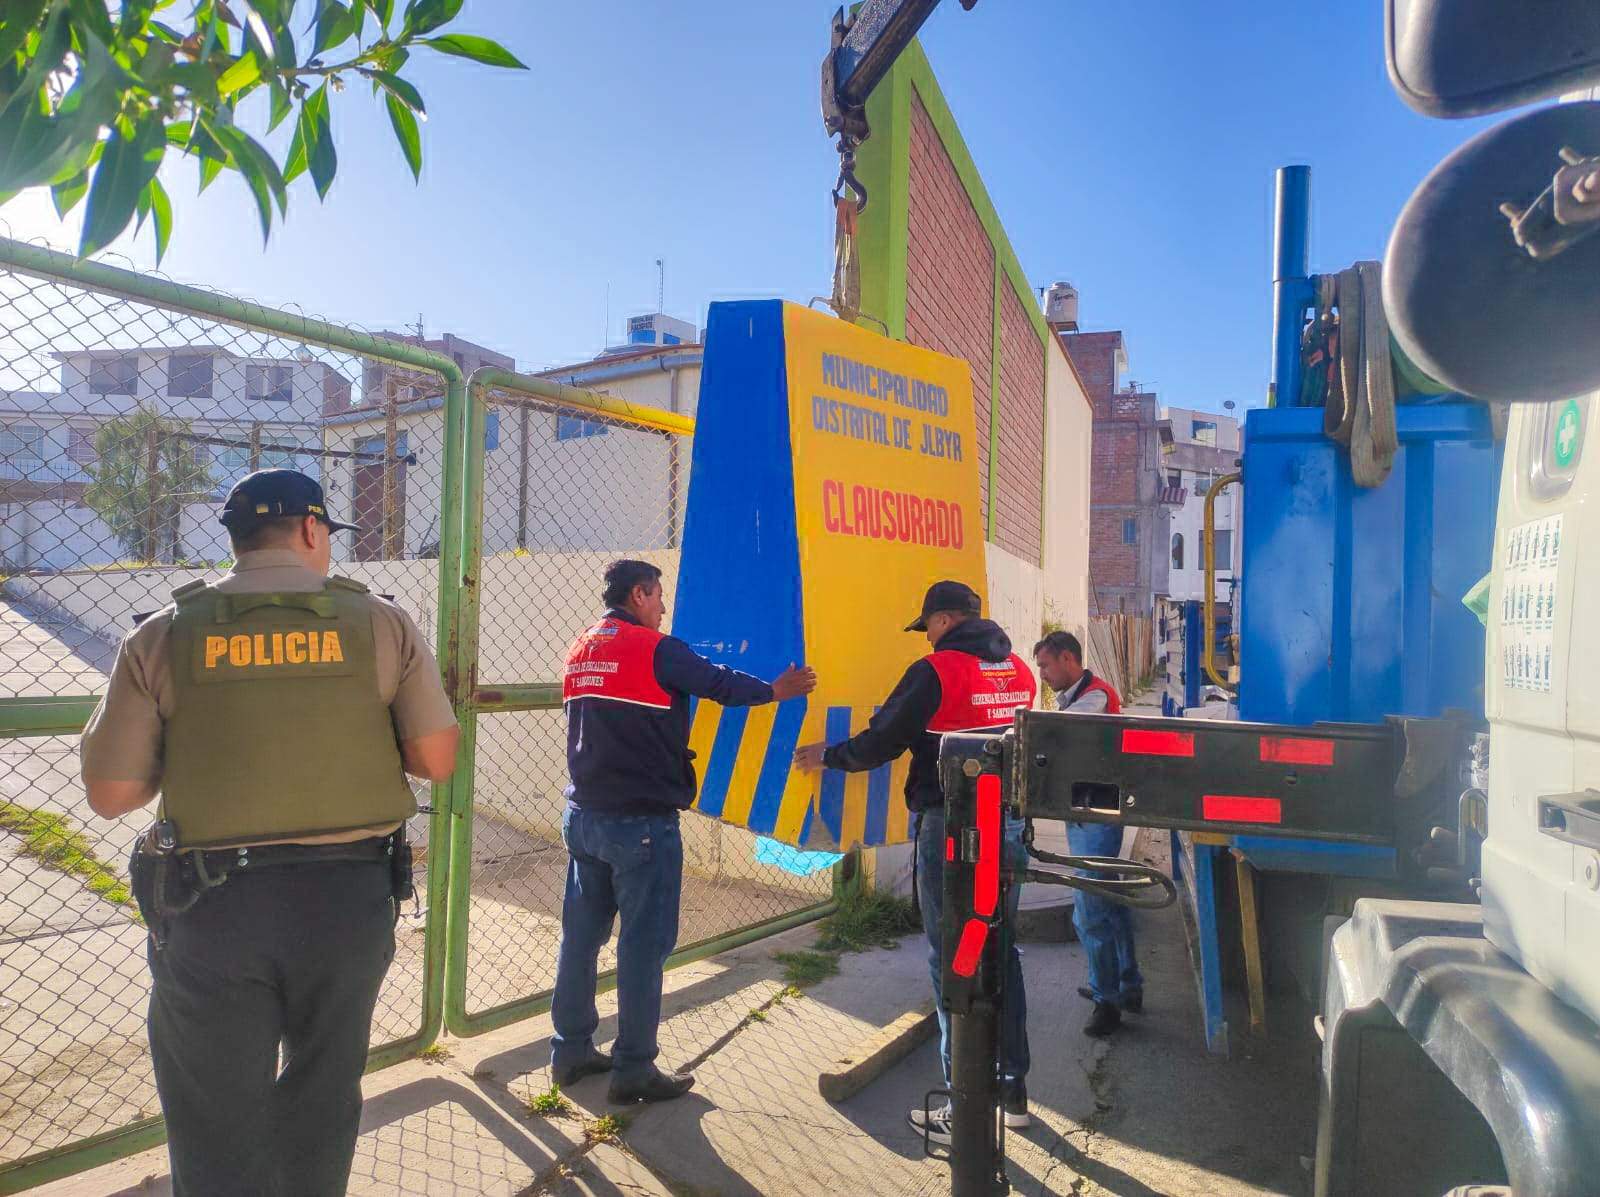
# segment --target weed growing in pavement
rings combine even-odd
[[[863,951],[871,948],[892,947],[902,937],[922,928],[911,902],[886,893],[858,891],[843,901],[832,915],[821,924],[821,933],[815,947],[822,951]]]
[[[773,958],[784,967],[784,978],[790,987],[799,990],[819,982],[838,973],[839,969],[838,955],[834,954],[804,950],[775,953]]]
[[[436,1043],[419,1053],[419,1059],[432,1063],[441,1063],[450,1059],[453,1054],[450,1048],[441,1043]]]
[[[591,1144],[616,1141],[626,1126],[626,1121],[614,1114],[607,1114],[588,1123],[585,1128],[585,1138]]]
[[[533,1095],[527,1102],[527,1108],[530,1115],[549,1117],[566,1116],[572,1112],[572,1105],[561,1092],[559,1086],[553,1085],[547,1091]]]
[[[94,855],[92,841],[80,831],[75,830],[67,816],[33,809],[0,799],[0,830],[23,836],[22,854],[55,871],[80,879],[88,890],[108,902],[121,906],[131,905],[132,897],[128,887],[112,869]]]

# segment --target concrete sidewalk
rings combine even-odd
[[[662,1063],[695,1069],[699,1083],[692,1096],[664,1105],[615,1111],[605,1103],[605,1077],[574,1086],[570,1116],[530,1116],[527,1100],[548,1088],[548,1018],[534,1019],[470,1041],[447,1041],[448,1060],[406,1063],[371,1077],[351,1194],[649,1194],[805,1197],[844,1192],[902,1195],[948,1192],[948,1167],[922,1157],[921,1141],[903,1119],[939,1075],[932,1041],[852,1099],[835,1108],[817,1095],[817,1074],[864,1036],[927,998],[926,950],[914,937],[891,949],[842,957],[842,973],[796,996],[787,993],[773,953],[806,945],[814,933],[806,928],[671,973]],[[1147,975],[1147,1013],[1110,1041],[1090,1041],[1079,1032],[1087,1007],[1074,991],[1083,978],[1082,950],[1076,944],[1027,944],[1034,1127],[1007,1137],[1011,1180],[1018,1192],[1136,1197],[1304,1193],[1314,1130],[1315,1054],[1303,1032],[1292,1049],[1247,1047],[1231,1062],[1205,1055],[1178,914],[1170,910],[1140,917],[1142,963]],[[57,1197],[168,1193],[164,1153],[155,1151],[37,1191]],[[614,1032],[611,1003],[604,1001],[602,1037]],[[609,1113],[621,1123],[616,1139],[607,1138]]]

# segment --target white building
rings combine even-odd
[[[560,411],[541,401],[494,401],[487,417],[484,468],[484,553],[676,548],[681,538],[689,466],[689,446],[685,438],[647,432]],[[419,395],[397,375],[392,477],[387,481],[396,512],[388,550],[382,540],[388,417],[385,396],[369,388],[365,404],[325,415],[324,430],[329,449],[358,456],[330,457],[326,482],[331,502],[369,532],[357,540],[357,559],[430,556],[437,552],[444,437],[442,395]],[[540,377],[595,391],[638,405],[694,416],[698,393],[702,349],[695,342],[618,348],[590,361],[540,373]],[[488,364],[512,368],[507,359],[467,365]]]
[[[1232,416],[1167,406],[1158,425],[1162,450],[1160,469],[1160,510],[1165,516],[1165,528],[1156,539],[1153,574],[1155,595],[1178,601],[1204,599],[1203,527],[1206,496],[1216,479],[1236,471],[1241,450],[1239,421]],[[1237,484],[1224,491],[1216,504],[1215,549],[1217,586],[1216,601],[1226,604],[1232,600],[1242,496]]]
[[[220,346],[199,344],[57,352],[59,391],[0,391],[0,557],[13,569],[60,570],[142,556],[149,545],[128,546],[82,501],[100,457],[101,437],[106,425],[149,413],[159,420],[146,430],[158,455],[187,458],[207,485],[192,493],[159,496],[162,513],[151,532],[161,561],[211,561],[229,556],[225,533],[216,520],[229,485],[252,468],[291,467],[318,474],[321,412],[330,394],[348,393],[349,381],[324,362],[311,357],[275,358],[246,356]],[[129,458],[142,464],[143,445],[127,449]]]

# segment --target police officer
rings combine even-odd
[[[605,570],[604,617],[577,638],[566,661],[563,695],[568,721],[569,786],[562,834],[569,853],[558,968],[553,1000],[552,1080],[565,1087],[588,1075],[612,1071],[608,1099],[617,1104],[675,1099],[692,1088],[693,1076],[662,1072],[656,1065],[664,965],[677,939],[683,856],[678,813],[693,803],[697,786],[689,740],[691,698],[709,699],[725,707],[761,705],[809,694],[817,685],[813,670],[791,666],[772,683],[713,663],[659,630],[667,609],[660,569],[646,561],[618,560]],[[621,927],[617,945],[618,1032],[611,1054],[595,1048],[597,957],[620,913]]]
[[[960,581],[937,581],[926,593],[920,616],[904,630],[924,633],[933,651],[910,666],[864,730],[844,743],[804,745],[795,756],[800,768],[870,772],[910,750],[911,760],[904,798],[916,820],[917,892],[925,932],[941,1036],[941,1055],[946,1087],[950,1082],[949,1019],[939,1000],[942,966],[941,925],[945,834],[944,797],[937,773],[941,734],[949,732],[1000,731],[1012,726],[1015,709],[1031,707],[1038,689],[1032,674],[998,624],[982,618],[981,596]],[[1002,1031],[1003,1102],[1007,1127],[1022,1128],[1030,1125],[1025,1080],[1029,1065],[1025,995],[1020,953],[1013,943],[1008,956]],[[926,1113],[920,1106],[907,1115],[912,1126],[936,1143],[949,1144],[949,1103]],[[1022,821],[1008,818],[1004,831],[1012,862],[1022,858]],[[1021,886],[1010,888],[1010,914],[1015,918]]]
[[[176,1195],[333,1195],[345,1192],[357,1135],[372,1013],[393,954],[398,892],[408,892],[410,863],[401,828],[417,807],[405,775],[441,781],[453,770],[458,731],[433,658],[411,618],[358,583],[328,576],[331,533],[352,528],[329,517],[320,485],[294,470],[251,473],[232,488],[221,514],[236,556],[232,571],[213,585],[194,581],[123,640],[107,688],[82,736],[82,773],[91,809],[109,819],[139,810],[160,792],[159,820],[134,849],[134,883],[151,932],[149,1034]]]
[[[1143,979],[1137,963],[1130,907],[1081,890],[1074,895],[1073,921],[1087,958],[1089,984],[1078,989],[1080,995],[1093,1003],[1092,1014],[1082,1030],[1091,1037],[1106,1037],[1121,1026],[1123,1012],[1137,1014],[1143,1011]],[[1120,699],[1115,689],[1084,666],[1081,643],[1073,634],[1056,630],[1034,645],[1034,659],[1046,684],[1056,691],[1057,709],[1082,714],[1120,714]],[[1076,856],[1120,856],[1123,829],[1118,824],[1068,823],[1069,850]]]

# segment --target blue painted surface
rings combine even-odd
[[[800,876],[808,876],[831,867],[843,858],[841,853],[821,851],[807,851],[763,837],[757,840],[754,857],[757,862],[772,865],[792,874]]]
[[[1227,1027],[1224,1009],[1218,923],[1214,883],[1214,865],[1220,850],[1211,846],[1194,844],[1188,836],[1171,832],[1171,858],[1174,880],[1194,919],[1199,960],[1199,993],[1205,1038],[1209,1052],[1226,1055],[1228,1050]]]
[[[1391,713],[1434,717],[1450,707],[1481,711],[1485,629],[1459,601],[1491,561],[1499,453],[1491,435],[1487,410],[1480,404],[1448,402],[1402,406],[1397,413],[1401,446],[1390,479],[1375,489],[1355,486],[1344,449],[1323,435],[1321,409],[1258,409],[1247,413],[1244,438],[1244,542],[1240,590],[1241,666],[1239,713],[1244,720],[1301,725],[1324,721],[1378,722]]]
[[[1394,849],[1380,846],[1316,840],[1247,836],[1234,836],[1231,841],[1234,850],[1244,856],[1259,870],[1325,875],[1329,874],[1377,879],[1395,879],[1398,875],[1398,862]]]
[[[1304,165],[1290,165],[1277,170],[1273,276],[1274,300],[1272,374],[1277,407],[1289,407],[1298,403],[1301,377],[1300,340],[1303,314],[1315,298],[1308,274],[1309,252],[1310,168]]]
[[[708,321],[708,348],[701,380],[681,565],[672,631],[709,659],[765,678],[775,677],[791,662],[804,659],[802,610],[787,402],[750,403],[752,394],[787,394],[782,305],[777,300],[712,304]],[[720,813],[745,713],[724,711],[709,759],[699,763],[704,772],[700,808],[707,813]],[[752,828],[771,831],[787,774],[787,753],[781,762],[765,757],[753,801]],[[793,700],[778,711],[778,729],[796,729],[807,704]],[[727,586],[725,579],[753,574],[773,579],[769,589]]]
[[[820,785],[818,812],[825,827],[836,841],[840,838],[847,775],[840,770],[829,769],[824,772]],[[851,735],[851,707],[832,707],[827,710],[825,723],[826,741],[831,744],[848,740]]]

